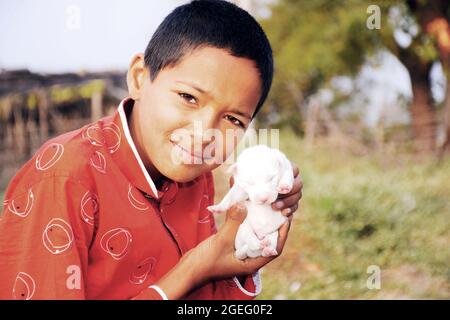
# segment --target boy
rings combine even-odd
[[[26,163],[12,180],[7,190],[0,225],[0,299],[251,299],[261,291],[258,269],[274,258],[259,258],[240,261],[234,257],[233,243],[237,230],[246,213],[239,206],[229,210],[225,224],[218,233],[215,228],[214,219],[206,209],[215,200],[211,170],[217,167],[218,163],[175,161],[174,157],[184,160],[204,160],[204,156],[192,150],[205,150],[213,141],[202,132],[193,129],[193,122],[200,122],[204,129],[244,131],[264,101],[271,85],[273,69],[271,49],[262,29],[248,13],[226,1],[194,1],[176,8],[160,25],[147,46],[145,55],[139,54],[132,59],[127,76],[129,96],[123,100],[113,115],[50,140],[39,149],[34,157]],[[301,182],[296,168],[296,185],[283,201],[282,207],[291,219],[301,196]],[[239,138],[213,142],[224,160],[236,146]],[[279,253],[286,242],[289,223],[280,229]],[[174,134],[182,129],[191,135],[194,146]]]

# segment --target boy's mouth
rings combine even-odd
[[[183,160],[184,163],[191,164],[199,164],[203,163],[204,160],[209,160],[214,158],[212,157],[208,157],[204,155],[202,151],[200,152],[195,152],[196,149],[191,147],[192,148],[187,148],[173,141],[171,141],[174,147],[176,152],[180,155]],[[195,150],[192,154],[191,150]]]

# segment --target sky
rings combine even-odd
[[[0,69],[8,69],[27,68],[32,71],[49,73],[86,70],[97,71],[114,69],[121,70],[126,69],[133,55],[139,52],[143,52],[151,36],[165,16],[169,13],[178,5],[187,1],[169,0],[159,1],[137,0],[38,0],[0,0]]]

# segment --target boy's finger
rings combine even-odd
[[[293,186],[291,191],[290,194],[296,193],[302,190],[303,188],[303,183],[300,177],[299,176],[294,179],[294,181]]]
[[[237,228],[243,222],[246,217],[247,213],[246,207],[242,204],[236,204],[227,211],[226,216],[225,226],[227,226]]]
[[[259,256],[260,257],[252,258],[247,258],[244,260],[240,260],[245,266],[246,270],[247,268],[247,273],[253,273],[257,270],[258,270],[274,259],[275,259],[276,256],[265,257]]]
[[[287,208],[291,208],[292,209],[296,204],[297,206],[302,195],[301,193],[297,193],[297,194],[292,195],[289,197],[279,200],[272,204],[272,208],[275,210],[283,210]],[[288,212],[291,213],[293,212]]]
[[[234,178],[232,175],[229,180],[229,187],[231,188],[234,184]]]
[[[301,191],[297,193],[296,193],[285,198],[279,199],[273,203],[272,204],[271,206],[273,210],[282,210],[286,208],[291,208],[299,203],[300,200],[302,196],[302,192]]]
[[[287,217],[289,218],[289,217],[293,216],[293,212],[294,214],[295,210],[296,212],[299,206],[298,203],[290,207],[282,210],[282,214]]]
[[[279,194],[277,199],[283,199],[292,195],[301,193],[299,194],[301,195],[303,187],[303,183],[299,176],[294,179],[294,181],[293,186],[291,191],[289,193],[285,194]]]
[[[293,219],[288,219],[281,227],[279,230],[279,235],[277,245],[277,251],[279,255],[280,255],[283,249],[288,236],[288,234],[291,224],[291,220]]]
[[[297,177],[299,174],[299,169],[297,165],[293,162],[291,162],[292,167],[293,169],[293,173],[294,177]]]

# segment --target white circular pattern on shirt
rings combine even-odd
[[[83,196],[81,200],[80,209],[80,214],[83,221],[91,225],[94,225],[95,219],[95,215],[97,214],[98,210],[98,199],[97,195],[89,191],[87,191]]]
[[[128,252],[129,249],[132,242],[132,237],[131,233],[127,230],[123,228],[115,228],[105,233],[102,237],[100,242],[101,248],[113,258],[113,259],[118,260],[122,259]],[[117,241],[116,247],[113,247],[113,243]],[[119,246],[119,249],[116,248]]]
[[[82,137],[90,142],[93,146],[100,147],[104,147],[106,144],[109,153],[112,154],[118,150],[120,146],[121,140],[121,133],[119,127],[114,123],[108,123],[110,124],[105,124],[102,129],[98,124],[94,124],[86,128],[82,133]]]
[[[35,282],[33,278],[28,274],[24,272],[19,272],[14,282],[12,293],[13,299],[18,300],[30,300],[33,296],[35,292]]]
[[[35,161],[36,169],[43,171],[48,169],[54,165],[62,156],[64,152],[64,148],[62,144],[56,143],[50,143],[45,149],[38,154]]]
[[[29,189],[27,193],[27,194],[17,198],[10,201],[8,205],[8,210],[14,214],[22,218],[27,217],[31,210],[33,206],[35,197],[31,189]],[[21,207],[20,203],[19,203],[22,197],[26,197],[26,205]]]
[[[198,223],[202,224],[209,223],[210,221],[210,214],[208,211],[208,213],[205,217],[201,218],[199,218]]]
[[[133,193],[134,190],[137,190],[130,184],[129,183],[128,190],[128,199],[132,206],[138,210],[143,211],[148,210],[149,208],[148,204],[137,199],[135,195]]]
[[[108,151],[112,154],[118,150],[120,146],[121,140],[121,133],[119,127],[114,123],[110,123],[106,125],[105,125],[103,129],[105,136],[105,139],[108,140]],[[106,135],[110,134],[108,138]]]
[[[151,272],[153,268],[153,266],[156,262],[156,259],[153,257],[149,257],[140,262],[133,271],[129,279],[131,283],[136,284],[141,284],[146,280],[148,276]]]
[[[53,218],[47,225],[44,230],[42,237],[43,243],[49,252],[56,255],[62,253],[66,251],[70,248],[74,238],[73,232],[71,226],[64,220],[60,218]],[[63,232],[59,233],[59,237],[56,233],[58,230]]]
[[[203,210],[206,211],[206,215],[205,216],[198,219],[198,223],[202,224],[209,223],[211,220],[211,215],[209,211],[207,210]],[[206,194],[204,194],[202,200],[202,205],[205,200],[207,205],[209,202],[209,196]]]
[[[82,132],[82,136],[83,138],[88,140],[91,144],[95,146],[100,147],[104,146],[105,142],[104,138],[102,135],[102,130],[98,124],[95,124],[88,127]]]
[[[101,152],[97,151],[95,151],[95,153],[91,156],[90,161],[91,166],[92,166],[98,171],[103,174],[107,173],[106,172],[106,160],[104,156]]]

